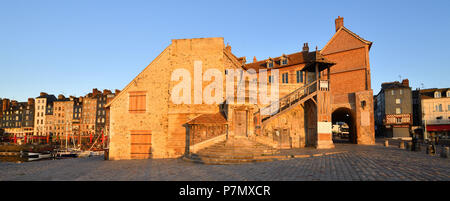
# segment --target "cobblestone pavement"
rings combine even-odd
[[[420,152],[413,152],[400,149],[396,147],[384,147],[378,142],[377,145],[368,146],[345,144],[337,144],[335,149],[329,150],[302,149],[296,150],[294,154],[311,154],[310,157],[292,159],[280,161],[233,165],[206,165],[187,162],[180,159],[127,160],[121,161],[104,161],[101,157],[97,157],[41,161],[21,163],[12,163],[0,162],[0,180],[128,180],[179,180],[188,181],[192,180],[253,181],[266,180],[270,181],[281,180],[321,180],[330,181],[341,180],[348,181],[359,180],[367,181],[378,180],[396,181],[405,180],[409,181],[422,180],[450,180],[450,159],[446,159],[435,156],[426,155],[424,151]],[[319,153],[326,153],[329,152],[341,152],[327,155]]]

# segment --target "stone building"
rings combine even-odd
[[[370,83],[369,51],[372,43],[363,39],[343,26],[343,18],[336,19],[335,33],[325,47],[320,50],[310,51],[306,42],[300,52],[258,61],[254,59],[252,63],[246,63],[245,57],[237,57],[233,54],[229,45],[225,46],[223,38],[176,39],[138,75],[111,101],[107,105],[110,117],[110,129],[109,156],[111,160],[141,158],[173,158],[196,151],[222,141],[238,144],[245,141],[253,141],[275,148],[297,148],[311,146],[318,148],[333,148],[331,129],[332,122],[344,121],[351,125],[351,142],[359,144],[374,144],[373,95]],[[204,76],[214,71],[214,83],[223,83],[225,88],[225,81],[217,78],[231,76],[233,85],[222,97],[216,96],[218,101],[209,104],[200,98],[213,94],[211,88],[211,77]],[[279,97],[269,104],[251,95],[255,90],[249,86],[255,80],[268,80],[267,93],[275,92]],[[239,86],[244,86],[245,95],[242,99],[228,98],[233,94],[239,94]],[[174,102],[173,96],[179,93],[186,98],[179,102]],[[279,85],[279,93],[271,87]],[[185,84],[183,90],[178,90],[181,83]],[[278,82],[277,69],[282,80]],[[190,76],[186,78],[177,73],[186,74]]]
[[[407,138],[411,137],[410,135],[411,127],[413,123],[413,115],[412,92],[411,88],[409,86],[409,80],[405,78],[401,83],[397,81],[395,82],[382,83],[380,91],[375,97],[377,103],[375,113],[375,119],[377,130],[378,135],[387,137],[398,138]]]

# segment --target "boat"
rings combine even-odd
[[[28,160],[29,161],[34,161],[43,159],[47,159],[52,158],[52,154],[50,153],[31,153],[31,155],[29,155]]]

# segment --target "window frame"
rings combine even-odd
[[[146,97],[147,93],[146,91],[133,91],[129,92],[129,106],[128,111],[131,113],[145,113],[146,111],[146,107],[147,99],[146,101],[147,95]]]
[[[284,84],[288,84],[289,82],[289,73],[287,72],[285,73],[283,73],[282,76],[282,83]]]
[[[297,72],[296,70],[297,82],[298,83],[303,83],[303,71],[299,70]]]

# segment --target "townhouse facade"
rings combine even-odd
[[[375,112],[375,120],[376,128],[377,135],[392,138],[407,138],[411,137],[411,127],[413,124],[413,114],[412,91],[409,85],[409,79],[404,79],[401,83],[397,81],[394,82],[382,83],[380,92],[375,96],[376,101]]]
[[[425,134],[424,139],[438,136],[447,138],[450,137],[450,88],[435,88],[429,89],[420,90],[421,118]]]
[[[42,138],[42,139],[49,135],[49,133],[54,130],[51,127],[50,123],[54,122],[53,119],[53,103],[56,99],[55,95],[50,95],[46,93],[42,92],[41,91],[40,96],[39,96],[35,98],[35,107],[34,126],[35,124],[34,130],[34,134],[32,134],[38,138]]]

